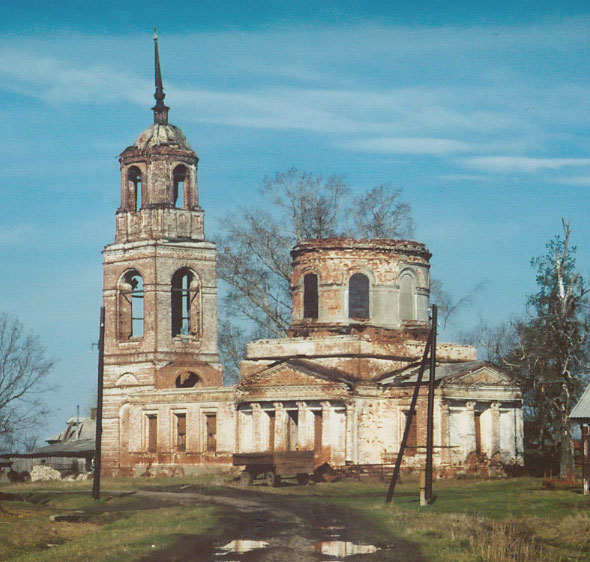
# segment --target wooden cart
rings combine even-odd
[[[257,476],[263,476],[268,486],[276,486],[280,483],[281,477],[296,477],[299,484],[307,484],[314,471],[314,451],[266,451],[268,452],[245,453],[233,454],[233,466],[245,466],[240,476],[241,485],[250,485]]]

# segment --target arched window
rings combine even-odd
[[[354,273],[349,280],[349,318],[369,318],[369,288],[370,284],[367,276],[361,273]]]
[[[303,312],[303,318],[318,318],[318,310],[319,306],[318,297],[318,276],[312,272],[304,276]]]
[[[404,321],[416,319],[414,289],[414,278],[409,274],[405,274],[400,278],[399,287],[399,310],[400,320]]]
[[[186,167],[182,165],[177,165],[173,172],[173,203],[175,207],[180,208],[186,208],[185,187],[188,175]]]
[[[135,166],[129,168],[127,176],[129,198],[130,200],[130,207],[136,212],[142,208],[142,177],[140,169]]]
[[[197,283],[195,275],[189,270],[184,268],[177,271],[172,278],[171,291],[171,328],[172,336],[196,334],[198,330],[198,301],[197,299],[198,289]]]
[[[119,339],[124,340],[135,338],[141,338],[144,333],[144,293],[142,276],[135,270],[129,270],[122,278],[119,287]]]

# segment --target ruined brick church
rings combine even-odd
[[[429,251],[423,243],[405,240],[324,239],[301,242],[292,250],[292,320],[288,338],[249,342],[238,385],[224,387],[217,345],[216,245],[205,238],[203,209],[199,205],[197,174],[198,159],[181,130],[168,122],[156,39],[155,46],[156,81],[154,123],[120,154],[121,204],[116,213],[115,241],[104,249],[105,348],[102,465],[104,474],[121,475],[194,473],[213,467],[229,468],[233,453],[270,450],[315,450],[317,460],[336,466],[390,462],[397,454],[429,327]],[[440,474],[470,465],[522,464],[523,455],[522,395],[497,366],[477,360],[474,347],[446,343],[438,344],[434,420],[434,469]],[[409,468],[423,464],[425,455],[426,389],[420,392],[416,417],[411,427],[405,464]]]

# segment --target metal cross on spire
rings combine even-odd
[[[154,112],[154,123],[161,124],[168,124],[168,114],[169,108],[164,103],[165,94],[163,88],[160,64],[158,44],[158,37],[156,27],[154,26],[155,63],[155,92],[154,96],[156,100],[156,104],[152,109]]]

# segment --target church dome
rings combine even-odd
[[[139,135],[134,144],[137,149],[144,150],[160,146],[169,146],[188,151],[192,151],[183,132],[176,126],[166,123],[154,123]]]

